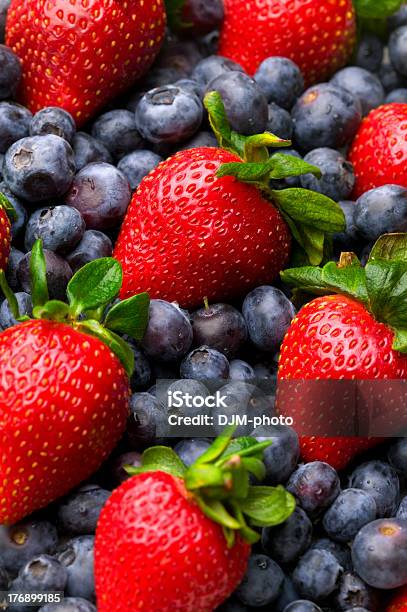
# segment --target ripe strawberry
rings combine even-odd
[[[259,540],[259,535],[248,525],[262,526],[280,524],[289,517],[295,506],[294,498],[281,487],[249,487],[249,462],[255,462],[261,467],[262,450],[268,443],[257,444],[254,439],[246,438],[233,440],[234,449],[229,451],[223,444],[219,447],[220,437],[209,450],[188,469],[171,449],[163,447],[147,450],[143,456],[143,468],[128,471],[137,474],[114,491],[104,507],[97,527],[95,547],[95,572],[98,612],[132,612],[137,609],[155,612],[169,612],[173,610],[209,612],[215,609],[232,593],[244,576],[250,552],[249,544]]]
[[[394,103],[384,105],[374,110],[363,120],[349,153],[349,159],[353,163],[356,177],[354,192],[354,197],[358,198],[368,190],[387,184],[397,184],[407,187],[407,104],[398,104]]]
[[[395,595],[391,600],[387,608],[386,607],[386,612],[407,612],[407,584],[406,586],[397,591]]]
[[[62,0],[12,0],[8,13],[6,29],[6,42],[23,61],[23,77],[21,89],[21,102],[34,112],[46,106],[59,106],[70,112],[80,126],[109,100],[122,92],[147,71],[159,51],[164,34],[166,20],[163,0],[72,0],[68,3]]]
[[[10,212],[9,203],[5,200],[4,196],[0,193],[0,271],[6,269],[8,259],[10,251],[11,243],[11,226],[9,218]],[[8,210],[9,216],[7,213]]]
[[[241,0],[224,0],[225,10],[225,17],[220,40],[219,53],[241,64],[250,74],[254,74],[261,62],[271,56],[283,56],[292,59],[301,68],[307,85],[325,80],[346,63],[352,52],[356,36],[356,25],[354,9],[351,0],[265,0],[261,2]]]
[[[101,325],[96,316],[85,317],[88,306],[104,305],[119,291],[121,274],[117,262],[111,259],[103,259],[89,264],[75,275],[68,286],[70,306],[62,302],[41,300],[40,292],[45,289],[41,272],[43,263],[41,251],[37,245],[32,260],[38,268],[38,277],[33,283],[34,320],[27,320],[3,332],[0,339],[0,525],[13,523],[64,494],[94,472],[115,446],[125,427],[128,414],[129,386],[128,375],[131,371],[131,361],[126,353],[126,346],[120,338]],[[105,322],[116,329],[114,307]],[[90,276],[97,281],[92,285],[87,285]],[[10,308],[17,306],[10,297]],[[4,288],[4,273],[0,282]],[[87,299],[83,291],[90,291]],[[86,301],[90,295],[93,302]]]

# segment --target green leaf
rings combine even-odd
[[[206,94],[204,98],[204,105],[208,113],[210,125],[218,141],[220,146],[228,150],[231,150],[231,129],[227,118],[225,109],[221,95],[217,91],[213,91]]]
[[[37,239],[32,248],[30,260],[31,293],[33,307],[42,306],[47,302],[49,298],[46,273],[46,262],[43,251],[41,239]]]
[[[374,245],[369,256],[369,261],[374,259],[391,260],[407,261],[407,233],[396,233],[392,234],[387,234],[380,237]]]
[[[191,491],[206,487],[222,487],[225,483],[225,475],[220,468],[208,463],[209,464],[194,464],[185,472],[185,482],[187,489]]]
[[[250,528],[247,524],[243,514],[240,507],[238,503],[232,501],[231,504],[232,507],[237,520],[243,525],[239,530],[241,537],[247,542],[252,545],[259,541],[261,538],[260,534],[256,531]]]
[[[288,177],[304,175],[305,174],[310,173],[320,178],[322,174],[319,168],[293,156],[280,153],[276,153],[271,157],[272,165],[272,171],[270,177],[272,179],[283,179]]]
[[[367,287],[370,303],[370,308],[372,312],[378,320],[386,323],[392,327],[399,328],[407,328],[407,262],[401,261],[390,261],[375,259],[369,262],[366,266],[366,279]]]
[[[252,525],[260,527],[274,526],[282,523],[291,515],[295,508],[295,498],[281,486],[275,487],[254,486],[250,487],[247,499],[240,502],[240,507],[243,513],[248,516]]]
[[[162,471],[179,478],[183,478],[186,470],[186,466],[172,448],[164,446],[155,446],[145,450],[142,455],[142,464],[140,468],[129,467],[125,470],[131,475],[133,475],[145,472],[158,471]]]
[[[110,302],[117,296],[120,290],[122,282],[122,270],[119,262],[112,258],[101,258],[88,263],[77,272],[70,281],[67,288],[67,295],[70,303],[73,316],[77,317],[84,311],[97,308]]]
[[[222,164],[216,173],[217,178],[221,178],[227,176],[232,176],[243,182],[251,183],[252,182],[259,182],[268,177],[272,169],[272,157],[266,162],[260,163],[246,162],[234,162]]]
[[[69,306],[65,303],[61,301],[57,300],[52,300],[47,302],[42,306],[38,306],[34,307],[33,312],[34,318],[39,319],[57,320],[61,321],[67,318],[69,314]]]
[[[2,270],[0,270],[0,287],[8,303],[10,310],[12,314],[15,319],[19,319],[20,317],[19,306],[16,298],[14,293],[11,289],[6,279],[5,272]]]
[[[398,328],[394,329],[394,338],[393,342],[392,347],[395,351],[398,351],[403,353],[407,353],[407,328],[403,329],[396,329]]]
[[[201,455],[197,459],[194,464],[195,465],[212,462],[219,458],[224,452],[228,447],[231,441],[234,432],[236,427],[232,426],[228,426],[215,440],[209,448]]]
[[[222,503],[218,500],[210,500],[197,497],[196,500],[202,511],[210,518],[215,522],[227,528],[235,530],[239,530],[242,526],[226,509]]]
[[[82,332],[93,336],[97,338],[110,348],[111,351],[118,357],[126,371],[127,374],[130,378],[134,370],[134,353],[130,347],[122,338],[111,331],[103,327],[98,321],[92,320],[86,320],[75,323],[75,328]]]
[[[282,211],[295,221],[305,224],[319,230],[325,231],[331,233],[335,233],[344,231],[346,227],[346,223],[344,214],[340,206],[331,199],[324,195],[304,189],[298,188],[292,188],[281,190],[272,190],[273,199]]]
[[[322,262],[324,251],[325,234],[323,230],[320,230],[305,224],[301,225],[297,223],[297,229],[301,237],[301,243],[312,265],[318,265]]]
[[[104,324],[108,328],[119,333],[127,335],[137,340],[141,340],[145,333],[149,318],[149,305],[150,301],[148,293],[142,293],[122,301],[114,305],[108,312]]]
[[[327,288],[322,278],[322,269],[314,266],[303,266],[305,267],[292,268],[284,270],[280,274],[282,281],[288,285],[302,290],[306,292],[318,295],[325,295],[327,292]]]
[[[254,161],[257,155],[257,151],[265,148],[288,147],[292,144],[291,140],[282,139],[275,135],[269,132],[266,132],[261,134],[245,137],[244,144],[244,159]],[[268,150],[266,153],[267,157],[268,157]]]
[[[242,459],[243,464],[248,471],[255,476],[258,481],[262,481],[266,475],[266,469],[263,462],[261,460],[254,457],[246,457]]]
[[[16,221],[17,219],[17,214],[13,206],[9,200],[4,194],[0,192],[0,208],[4,209],[10,221]]]
[[[322,271],[322,277],[323,283],[337,293],[345,294],[366,304],[368,300],[366,281],[366,274],[364,269],[356,258],[350,265],[342,267],[334,262],[330,262],[325,265]]]
[[[359,17],[377,19],[385,18],[396,12],[401,6],[404,0],[353,0],[353,2],[356,12]]]

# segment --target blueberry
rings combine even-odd
[[[280,567],[271,559],[267,556],[262,554],[252,554],[249,560],[247,569],[243,580],[236,590],[235,594],[240,601],[245,605],[256,608],[268,605],[274,601],[278,596],[284,580],[284,574]]]
[[[27,224],[25,236],[25,246],[26,250],[31,250],[36,240],[40,238],[44,248],[62,254],[64,254],[72,250],[81,240],[85,231],[85,223],[79,211],[69,206],[62,205],[38,209],[31,216]]]
[[[4,329],[4,330],[8,328],[18,324],[18,322],[11,313],[9,305],[7,300],[4,300],[1,305],[0,310],[0,328]],[[26,315],[31,316],[33,307],[31,297],[29,294],[23,292],[19,292],[15,294],[15,295],[19,308],[20,316]]]
[[[392,443],[388,451],[388,462],[392,465],[394,469],[402,475],[407,477],[407,438],[400,438],[400,439]]]
[[[99,258],[110,257],[113,249],[111,241],[104,233],[94,230],[85,231],[81,240],[72,252],[66,257],[67,261],[74,272],[89,262]]]
[[[158,155],[148,150],[137,150],[139,151],[134,151],[124,156],[117,165],[118,169],[125,175],[129,182],[131,189],[134,190],[138,187],[144,177],[148,175],[163,159]]]
[[[205,88],[210,82],[219,76],[226,74],[233,71],[237,71],[244,72],[242,67],[237,63],[229,59],[219,55],[211,55],[198,62],[191,75],[191,78]]]
[[[330,506],[338,496],[340,492],[340,481],[337,473],[329,464],[319,461],[316,461],[300,466],[291,476],[286,487],[298,500],[303,509],[311,516],[317,515],[326,508]]]
[[[212,56],[217,53],[219,46],[219,41],[220,35],[218,30],[214,30],[205,36],[200,38],[198,42],[199,49],[203,57]]]
[[[94,162],[99,162],[112,163],[112,156],[105,146],[100,142],[85,132],[77,132],[73,139],[73,145],[72,143],[75,159],[75,163],[77,171],[81,170],[85,166]]]
[[[391,63],[383,63],[379,71],[378,75],[380,79],[385,90],[388,92],[398,88],[402,88],[407,87],[407,78],[397,72],[394,68]]]
[[[174,449],[175,451],[186,466],[191,466],[211,445],[211,441],[206,439],[200,438],[183,439],[175,445]]]
[[[0,0],[0,41],[4,41],[5,34],[5,30],[7,15],[11,0]]]
[[[358,46],[356,50],[355,64],[360,67],[370,71],[375,72],[379,70],[382,62],[384,51],[384,47],[383,43],[379,37],[369,32],[364,32],[360,38]]]
[[[407,76],[407,25],[403,25],[391,33],[389,40],[389,53],[392,65],[402,76]]]
[[[241,603],[241,602],[234,597],[233,597],[225,601],[218,609],[217,607],[217,612],[248,612],[249,608]]]
[[[327,82],[309,88],[299,99],[293,109],[292,113],[294,124],[294,138],[300,148],[307,151],[320,147],[340,148],[350,142],[356,133],[361,121],[362,116],[360,100],[347,91]]]
[[[24,258],[24,253],[13,247],[11,248],[6,271],[6,277],[7,281],[11,288],[15,292],[20,289],[20,284],[18,278],[18,269],[20,261]]]
[[[402,498],[402,499],[396,514],[396,518],[400,519],[407,520],[407,495]]]
[[[186,0],[183,6],[182,13],[182,21],[188,25],[184,32],[190,36],[204,35],[219,28],[223,21],[224,15],[223,0]]]
[[[193,331],[194,346],[206,345],[223,353],[226,357],[230,358],[234,357],[247,339],[247,329],[245,321],[241,313],[231,305],[219,303],[204,307],[194,312],[191,316],[191,320]]]
[[[36,555],[43,554],[52,554],[56,547],[58,539],[56,528],[50,523],[46,521],[25,520],[11,527],[0,526],[0,556],[3,569],[15,575],[19,570],[23,566]]]
[[[202,86],[198,82],[188,78],[184,78],[177,81],[173,84],[177,87],[183,89],[191,94],[193,94],[202,100],[204,91]]]
[[[130,413],[127,424],[126,437],[129,447],[133,450],[139,450],[153,444],[157,438],[165,432],[167,423],[166,415],[165,411],[157,398],[146,392],[133,394],[130,401]]]
[[[170,384],[166,390],[165,396],[161,398],[160,387],[158,391],[158,398],[167,408],[168,414],[180,416],[192,416],[204,414],[209,414],[209,409],[205,406],[191,406],[191,398],[198,398],[205,399],[209,394],[207,387],[199,381],[194,379],[179,379]],[[170,404],[169,398],[174,398]]]
[[[39,609],[38,612],[97,612],[96,606],[89,601],[83,598],[77,597],[65,597],[61,603],[51,603],[44,606]]]
[[[403,585],[407,582],[407,520],[393,519],[379,519],[364,526],[358,533],[353,543],[352,550],[352,558],[355,570],[360,577],[370,586],[381,589],[393,589]]]
[[[402,26],[407,25],[407,4],[402,4],[399,10],[392,15],[388,19],[388,25],[390,32]]]
[[[94,574],[94,536],[80,536],[70,540],[58,548],[56,556],[60,563],[66,568],[68,576],[65,592],[65,596],[76,597],[80,597],[94,602],[95,597]]]
[[[136,109],[136,124],[143,138],[153,143],[178,143],[186,140],[195,134],[201,125],[203,114],[203,106],[201,101],[196,95],[178,87],[170,85],[153,89],[144,95]]]
[[[0,43],[0,64],[2,69],[0,76],[0,100],[14,98],[20,83],[22,75],[21,61],[13,51],[8,47]]]
[[[142,457],[139,452],[131,451],[120,455],[111,462],[109,462],[107,475],[110,488],[114,489],[131,477],[126,470],[126,466],[141,467]]]
[[[21,232],[24,229],[27,222],[28,216],[27,210],[21,200],[18,198],[10,191],[5,182],[0,182],[0,191],[9,201],[12,205],[15,211],[17,218],[11,221],[11,230],[12,238],[15,239]]]
[[[282,291],[274,287],[268,286],[260,286],[249,293],[244,300],[242,310],[247,326],[250,339],[256,347],[264,351],[271,352],[276,352],[281,344],[286,333],[295,314],[295,308]]]
[[[153,299],[150,303],[149,318],[149,322],[142,343],[142,347],[149,358],[165,362],[170,362],[179,360],[188,352],[192,344],[192,340],[193,336],[192,327],[189,320],[182,310],[176,305],[162,300]]]
[[[66,296],[66,288],[69,281],[72,276],[72,271],[68,263],[60,256],[51,251],[44,249],[44,254],[46,265],[46,276],[50,299],[64,300]],[[19,282],[23,290],[27,293],[31,293],[31,278],[29,266],[30,266],[31,252],[28,252],[20,261],[18,267],[18,276]]]
[[[219,396],[223,399],[216,407],[212,409],[213,423],[214,430],[217,435],[221,435],[226,423],[222,421],[226,416],[228,421],[237,416],[244,420],[236,427],[236,435],[241,436],[248,436],[252,427],[249,421],[244,423],[246,416],[251,420],[256,417],[271,416],[274,414],[273,398],[269,398],[260,390],[254,386],[240,381],[231,381],[219,389]]]
[[[36,113],[32,119],[30,126],[30,136],[53,134],[62,138],[63,138],[71,144],[73,140],[76,130],[75,122],[71,114],[62,108],[56,107],[46,107]]]
[[[278,598],[273,603],[274,609],[275,607],[275,612],[284,612],[285,608],[291,603],[298,600],[299,595],[296,591],[292,580],[290,576],[285,576]]]
[[[362,114],[367,115],[373,109],[381,105],[384,101],[385,94],[384,89],[378,77],[367,70],[357,66],[349,66],[337,72],[331,80],[331,83],[338,88],[342,88],[351,93],[354,97],[359,99],[362,107]]]
[[[80,170],[74,178],[71,188],[66,196],[65,201],[68,205],[72,206],[81,212],[88,229],[105,230],[119,225],[125,214],[131,198],[131,192],[129,184],[123,173],[110,164],[101,162],[89,164]]]
[[[355,202],[346,200],[338,201],[338,203],[344,214],[346,222],[346,228],[344,232],[337,233],[333,235],[333,242],[334,248],[338,251],[350,251],[355,250],[360,241],[360,237],[354,221],[355,209]]]
[[[371,588],[363,582],[360,577],[355,574],[350,572],[346,572],[341,576],[337,593],[335,595],[335,603],[338,609],[345,611],[353,610],[360,607],[370,610],[377,610],[377,603],[375,594]]]
[[[357,201],[356,205],[354,218],[355,224],[359,232],[366,240],[375,241],[380,235],[395,232],[403,232],[407,230],[407,189],[397,185],[385,185],[365,192]]]
[[[406,104],[407,102],[407,88],[399,88],[392,91],[387,95],[385,100],[385,104],[396,103],[401,103]]]
[[[202,59],[202,55],[199,49],[197,41],[193,40],[180,39],[170,34],[167,38],[156,62],[156,66],[160,68],[170,69],[175,72],[182,73],[178,78],[189,76],[196,64]],[[149,72],[154,72],[154,68],[153,70]]]
[[[29,135],[29,126],[31,121],[32,115],[30,111],[17,103],[2,101],[0,104],[0,153],[6,153],[10,146],[22,139]],[[4,174],[4,163],[3,165],[3,176]]]
[[[352,566],[351,561],[351,556],[349,547],[334,541],[327,538],[319,538],[312,543],[310,547],[311,550],[324,550],[329,552],[333,554],[337,560],[340,565],[346,570],[350,570]]]
[[[284,483],[292,473],[297,465],[300,454],[299,443],[298,437],[294,429],[284,425],[268,426],[257,427],[251,434],[259,442],[270,440],[272,445],[264,450],[264,457],[263,461],[266,468],[266,476],[265,481],[269,484],[274,485]]]
[[[133,113],[128,110],[117,109],[105,113],[98,117],[93,124],[91,133],[94,138],[101,142],[107,148],[114,158],[118,159],[140,147],[142,141],[136,125],[136,121]]]
[[[134,391],[146,388],[149,384],[151,380],[152,374],[151,366],[145,354],[136,344],[132,339],[125,338],[132,349],[134,356],[134,370],[130,380],[131,389]]]
[[[180,372],[182,377],[188,379],[194,379],[202,382],[220,379],[227,379],[229,376],[229,363],[224,354],[216,350],[206,346],[202,346],[194,350],[185,357],[180,366]]]
[[[277,527],[263,528],[262,535],[262,545],[266,553],[278,562],[283,564],[290,563],[297,560],[299,556],[305,552],[311,544],[312,534],[312,523],[302,508],[296,507],[293,513],[283,524]]]
[[[32,558],[28,563],[21,568],[16,578],[10,585],[10,591],[20,593],[29,592],[64,591],[67,580],[67,573],[66,569],[58,560],[51,556],[46,554],[42,554]]]
[[[368,493],[375,499],[377,508],[377,517],[382,517],[393,516],[398,506],[400,499],[400,485],[397,473],[389,464],[377,460],[373,460],[359,465],[351,474],[349,478],[349,486],[355,488],[364,490]]]
[[[96,485],[85,485],[73,492],[60,503],[57,510],[58,526],[62,532],[77,535],[94,534],[100,513],[103,507],[110,495],[110,491],[105,490]]]
[[[180,59],[179,66],[175,67],[160,68],[158,66],[148,72],[144,79],[138,84],[142,91],[135,94],[133,94],[133,99],[130,107],[127,103],[128,110],[135,111],[137,108],[139,102],[145,93],[154,89],[168,86],[181,79],[189,76],[189,71],[190,69],[188,60]],[[188,70],[185,69],[188,65]],[[140,93],[143,95],[137,95]],[[136,101],[136,96],[137,98],[137,104]]]
[[[254,370],[251,365],[244,361],[239,359],[235,359],[230,361],[229,368],[229,376],[231,380],[241,381],[248,382],[254,382],[256,375]]]
[[[267,126],[268,116],[268,107],[267,100],[257,83],[250,77],[247,74],[237,71],[221,74],[221,75],[209,82],[207,86],[207,92],[216,91],[221,95],[225,108],[226,114],[232,129],[241,134],[250,135],[256,134],[264,132]]]
[[[12,145],[8,150],[5,157],[3,168],[4,179],[11,191],[21,198],[34,202],[38,202],[64,195],[70,187],[74,176],[75,168],[73,152],[68,142],[58,136],[51,135],[23,138]]]
[[[331,538],[340,542],[347,542],[353,539],[361,527],[376,519],[376,503],[374,498],[363,490],[350,488],[342,491],[324,515],[323,520],[323,526],[326,532]]]
[[[305,161],[321,169],[322,177],[318,178],[311,174],[306,174],[301,177],[301,184],[303,188],[319,192],[337,201],[347,199],[352,192],[355,182],[355,177],[352,164],[344,158],[340,152],[336,150],[324,147],[315,149],[307,154],[304,158]]]
[[[336,590],[343,569],[333,554],[325,550],[309,550],[299,561],[293,573],[293,580],[295,587],[301,595],[315,601],[319,601],[324,599]]]
[[[290,603],[282,612],[322,612],[321,608],[314,603],[308,600],[298,600]]]
[[[0,567],[0,591],[4,591],[8,590],[8,586],[9,584],[10,578],[6,570],[1,566]]]
[[[285,57],[269,57],[262,62],[256,72],[254,78],[262,90],[269,102],[273,102],[285,109],[291,109],[297,99],[304,92],[304,80],[301,72],[298,66],[292,61]]]
[[[266,131],[270,132],[282,139],[290,140],[292,138],[293,130],[293,124],[291,116],[289,112],[274,103],[270,103],[268,106],[268,121],[266,127]]]
[[[179,150],[185,150],[194,148],[207,147],[218,147],[218,143],[215,136],[211,132],[200,131],[190,140],[185,143]]]

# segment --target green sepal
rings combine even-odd
[[[126,471],[129,475],[136,475],[142,473],[156,471],[163,471],[175,477],[182,478],[184,477],[186,470],[186,466],[175,452],[171,448],[164,446],[155,446],[145,450],[142,455],[142,466],[137,468],[130,466],[125,467]]]
[[[76,272],[69,282],[67,289],[67,294],[73,317],[77,318],[81,313],[88,310],[95,309],[107,304],[115,299],[120,290],[122,282],[122,269],[120,263],[112,258],[102,258],[90,262]]]
[[[403,353],[407,353],[407,329],[400,329],[394,328],[394,337],[392,347],[394,350]]]
[[[142,340],[149,320],[149,307],[150,299],[148,293],[141,293],[125,300],[121,301],[113,306],[108,312],[104,321],[104,326],[113,331],[130,336],[136,340]]]
[[[20,320],[20,315],[19,306],[16,298],[14,293],[9,286],[4,271],[0,269],[0,287],[8,303],[11,312],[13,316],[16,320]]]
[[[197,465],[193,465],[185,472],[185,483],[187,488],[192,491],[202,488],[209,487],[223,487],[225,484],[225,474],[218,466],[211,464],[199,464]]]
[[[263,462],[261,460],[254,457],[246,457],[242,459],[243,466],[244,465],[248,472],[255,476],[258,481],[264,480],[266,473],[266,469]]]
[[[267,160],[268,156],[268,148],[274,148],[289,147],[292,145],[292,141],[287,139],[283,139],[269,132],[265,132],[257,135],[243,137],[243,158],[246,160],[250,160],[257,161],[259,156],[264,152]]]
[[[197,496],[196,501],[205,514],[215,522],[226,528],[234,530],[240,530],[242,524],[227,511],[223,503],[216,499],[204,500]]]
[[[119,336],[113,332],[103,327],[98,321],[92,320],[85,320],[74,323],[74,327],[83,333],[88,334],[97,338],[110,348],[110,349],[119,359],[130,378],[134,370],[134,353],[128,344]]]
[[[237,428],[233,426],[228,426],[222,433],[221,435],[217,437],[211,446],[196,460],[195,464],[198,465],[205,463],[213,462],[221,456],[229,446],[232,439],[233,434]]]
[[[395,233],[383,235],[379,238],[374,245],[369,255],[369,262],[375,259],[398,261],[403,261],[407,262],[407,233]]]
[[[13,222],[17,220],[17,214],[15,209],[7,197],[1,192],[0,193],[0,208],[4,209],[10,221]]]
[[[241,535],[245,541],[252,545],[260,541],[261,537],[259,533],[253,529],[248,526],[242,511],[238,503],[232,501],[231,505],[238,520],[242,526],[239,531]]]
[[[37,319],[43,319],[59,321],[63,321],[69,318],[70,311],[69,306],[65,303],[61,301],[57,300],[50,300],[42,306],[37,306],[33,308],[33,317]]]
[[[233,548],[234,545],[236,540],[236,531],[234,530],[223,526],[222,528],[223,534],[225,538],[227,547],[229,549]]]
[[[352,0],[358,17],[370,19],[384,19],[390,16],[394,13],[399,10],[404,1],[405,0]]]
[[[399,328],[407,328],[407,261],[392,261],[386,260],[374,259],[369,261],[365,268],[366,274],[366,280],[370,301],[370,310],[378,320],[386,323],[392,327]]]
[[[240,458],[252,457],[263,458],[263,451],[271,445],[271,441],[257,442],[256,438],[248,437],[241,437],[239,438],[233,439],[228,447],[217,462],[217,464],[224,464],[231,457],[238,454]]]
[[[39,306],[43,306],[49,299],[46,271],[46,262],[42,246],[42,239],[37,239],[32,248],[30,260],[31,292],[33,307]]]
[[[274,526],[283,523],[291,515],[295,508],[295,498],[281,486],[275,487],[253,486],[249,488],[248,497],[239,504],[242,511],[249,519],[251,525],[259,527]]]
[[[320,176],[322,174],[318,168],[292,156],[279,153],[278,152],[264,162],[234,162],[222,164],[215,175],[219,178],[226,176],[232,176],[243,182],[252,183],[259,183],[273,179],[283,179],[289,177],[310,173]]]
[[[318,178],[322,176],[321,170],[317,167],[306,162],[305,161],[294,156],[281,153],[276,153],[271,156],[272,166],[272,171],[270,177],[272,179],[284,179],[284,178],[300,176],[306,174],[312,174]]]

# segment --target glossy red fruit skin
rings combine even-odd
[[[83,334],[64,324],[39,320],[30,320],[0,333],[0,524],[12,524],[37,509],[45,506],[91,475],[111,452],[125,428],[128,412],[129,385],[127,376],[118,358],[98,339]]]
[[[386,612],[407,612],[407,585],[401,588],[392,599],[386,609]]]
[[[281,56],[290,58],[299,66],[308,85],[328,79],[336,70],[345,65],[351,54],[356,40],[356,25],[355,14],[351,0],[248,0],[224,0],[225,10],[225,17],[220,40],[219,53],[241,64],[250,74],[254,74],[261,62],[271,56]]]
[[[164,34],[166,20],[163,0],[30,0],[12,0],[8,13],[6,29],[6,42],[22,60],[23,70],[20,101],[33,112],[47,106],[59,106],[70,112],[79,126],[92,116],[112,98],[128,88],[149,69],[160,49]]]
[[[205,516],[187,492],[181,480],[163,472],[152,472],[132,477],[115,490],[104,507],[97,527],[95,547],[95,574],[98,612],[133,612],[137,610],[147,610],[151,612],[171,612],[179,609],[185,612],[210,612],[219,606],[232,592],[243,578],[251,548],[239,538],[232,548],[228,549],[221,527]]]
[[[304,306],[293,321],[282,344],[279,368],[279,380],[354,379],[372,380],[391,379],[403,379],[407,377],[407,356],[392,350],[393,333],[387,326],[375,320],[362,304],[344,296],[335,295],[317,298]],[[343,469],[357,453],[377,444],[382,439],[374,438],[301,436],[301,449],[303,458],[307,461],[323,460],[329,463],[337,469]],[[304,414],[298,405],[298,413],[316,424],[319,414]],[[279,408],[284,413],[284,404]]]
[[[4,209],[0,207],[0,271],[6,269],[7,265],[8,258],[10,253],[11,241],[11,227],[9,219]]]
[[[113,255],[122,264],[124,277],[121,295],[123,299],[142,291],[148,291],[151,297],[175,301],[185,307],[198,306],[206,295],[211,302],[235,298],[256,285],[271,283],[287,263],[290,252],[291,238],[286,224],[278,210],[268,202],[254,186],[243,183],[232,177],[216,178],[215,173],[222,163],[241,161],[238,157],[222,149],[210,148],[198,148],[180,152],[162,163],[145,178],[134,195],[126,215]]]
[[[349,159],[354,166],[356,180],[353,194],[354,198],[358,198],[368,190],[387,184],[397,184],[407,188],[407,104],[392,103],[384,105],[372,111],[362,122],[349,153]]]

